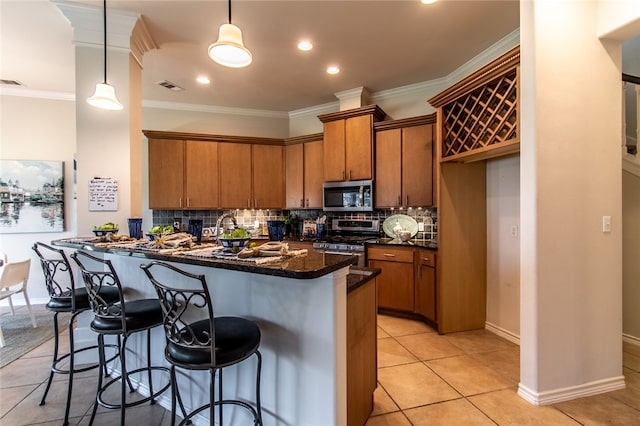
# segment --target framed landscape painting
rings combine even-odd
[[[0,160],[0,233],[29,233],[64,232],[64,161],[10,160]]]

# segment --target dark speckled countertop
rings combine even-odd
[[[286,257],[282,260],[273,263],[259,264],[243,261],[212,258],[195,257],[178,254],[162,254],[152,251],[124,248],[115,248],[99,247],[94,244],[80,241],[76,238],[53,240],[52,245],[90,251],[109,253],[125,256],[138,257],[151,260],[161,260],[194,265],[276,276],[299,279],[311,279],[320,277],[350,265],[357,260],[357,256],[334,255],[316,252],[310,249],[306,254],[290,257]],[[374,276],[361,274],[347,279],[353,286],[362,285],[361,281],[366,278],[365,282]],[[289,250],[296,250],[295,243],[290,242]]]

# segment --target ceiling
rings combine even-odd
[[[442,0],[432,5],[422,5],[419,0],[368,1],[298,1],[232,0],[232,22],[242,29],[245,44],[253,56],[253,64],[243,69],[229,69],[215,63],[207,57],[207,47],[217,40],[218,27],[227,21],[228,1],[107,0],[107,11],[131,11],[140,13],[158,49],[145,53],[143,61],[143,100],[281,111],[292,111],[336,101],[335,93],[364,86],[372,93],[444,77],[519,27],[519,6],[517,1]],[[70,24],[54,4],[43,0],[0,0],[1,28],[1,61],[0,78],[20,81],[29,90],[74,93],[74,51]],[[295,45],[301,37],[309,38],[315,46],[310,52],[299,51]],[[157,84],[160,80],[167,80],[186,89],[176,93]],[[209,75],[211,85],[202,86],[194,82],[198,74]],[[342,69],[338,75],[328,75],[325,70],[329,64],[336,64]],[[102,9],[102,1],[79,0]]]
[[[231,69],[218,65],[207,57],[207,47],[216,40],[219,25],[227,21],[228,1],[146,0],[142,1],[108,0],[107,11],[121,10],[140,14],[158,48],[145,53],[143,61],[143,100],[288,112],[337,101],[335,93],[363,86],[373,93],[444,77],[519,27],[519,1],[442,0],[432,5],[421,4],[419,0],[367,1],[308,1],[232,0],[232,22],[242,29],[246,46],[253,54],[253,63],[244,69]],[[19,80],[27,90],[71,93],[75,91],[73,34],[70,24],[54,4],[44,0],[0,0],[0,79]],[[310,39],[315,47],[309,52],[298,51],[295,44],[303,37]],[[155,83],[167,80],[185,89],[176,93]],[[198,85],[195,80],[199,74],[207,75],[212,83],[207,86]],[[338,75],[328,75],[325,71],[330,64],[337,64],[342,69]],[[78,0],[93,5],[101,10],[102,1]]]

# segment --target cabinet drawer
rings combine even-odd
[[[383,247],[369,247],[367,251],[368,259],[373,260],[381,260],[399,262],[409,263],[413,263],[413,258],[414,254],[412,249],[403,249]]]
[[[436,254],[435,252],[420,250],[422,251],[417,252],[416,257],[417,255],[417,261],[419,265],[429,266],[432,267],[436,267]]]

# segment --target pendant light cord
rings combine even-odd
[[[231,0],[228,0],[228,23],[231,24]]]
[[[106,4],[106,0],[103,0],[103,26],[104,32],[103,30],[104,40],[104,84],[107,84],[107,21]]]

